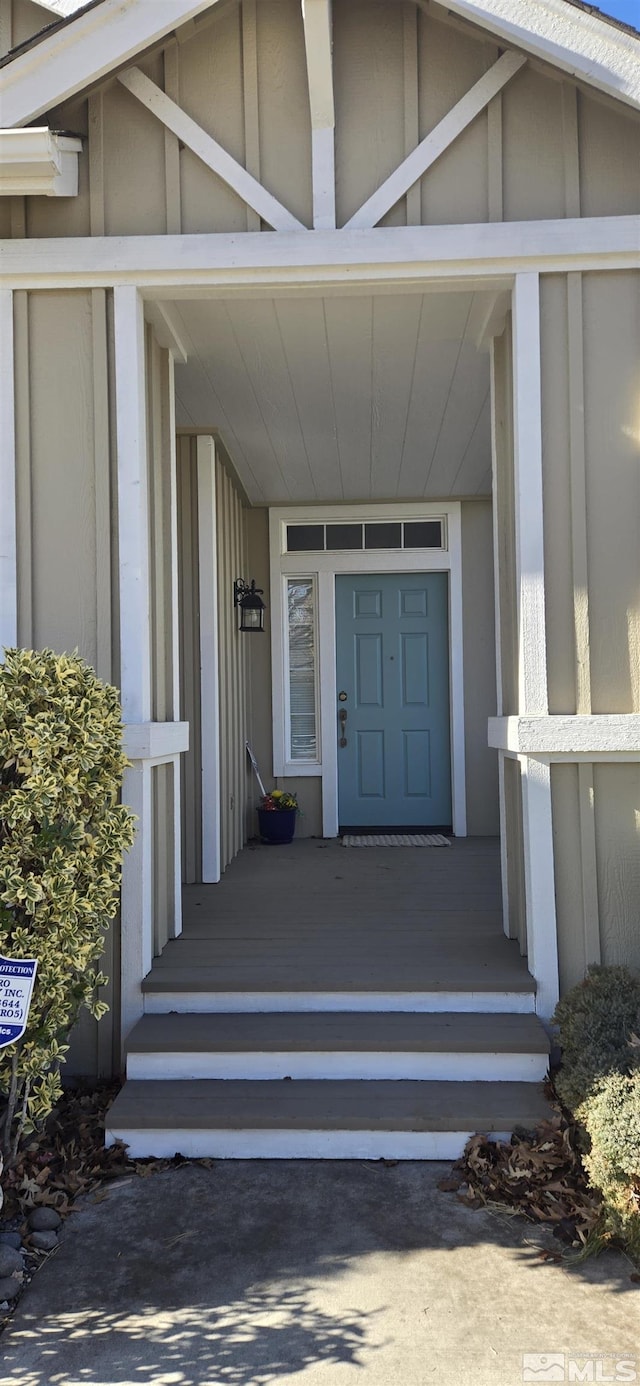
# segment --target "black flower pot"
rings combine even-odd
[[[272,810],[258,809],[259,831],[261,840],[265,843],[272,845],[290,843],[294,838],[297,809],[285,810]]]

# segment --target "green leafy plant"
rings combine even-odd
[[[22,1039],[0,1051],[0,1094],[4,1099],[1,1142],[6,1169],[15,1162],[22,1135],[47,1118],[60,1093],[60,1066],[68,1050],[68,1035],[83,1007],[98,1019],[108,1008],[98,993],[108,980],[99,969],[106,931],[118,908],[122,854],[133,842],[133,816],[118,800],[126,759],[122,752],[121,710],[116,689],[101,683],[79,655],[57,655],[50,651],[7,650],[0,671],[0,951],[14,959],[36,957],[38,967],[27,1030]]]
[[[613,1239],[621,1243],[639,1265],[640,1255],[640,979],[624,967],[593,966],[584,981],[569,992],[559,1003],[555,1015],[562,1052],[562,1065],[554,1081],[559,1097],[573,1114],[582,1132],[583,1164],[591,1184],[602,1196],[602,1213],[592,1244],[597,1249]]]
[[[299,811],[299,807],[297,798],[295,794],[291,792],[281,790],[276,788],[260,798],[260,809],[272,812]]]

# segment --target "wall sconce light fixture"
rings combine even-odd
[[[250,586],[242,578],[234,580],[234,607],[239,608],[239,630],[243,632],[264,632],[264,619],[265,605],[261,596],[263,589],[256,588],[255,581],[251,581]]]

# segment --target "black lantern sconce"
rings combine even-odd
[[[261,596],[263,589],[257,589],[253,579],[249,585],[242,579],[235,579],[234,584],[234,607],[239,608],[239,631],[244,632],[263,632],[265,605]]]

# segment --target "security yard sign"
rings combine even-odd
[[[19,1040],[25,1033],[37,967],[37,960],[29,959],[12,960],[0,954],[0,1049]]]

